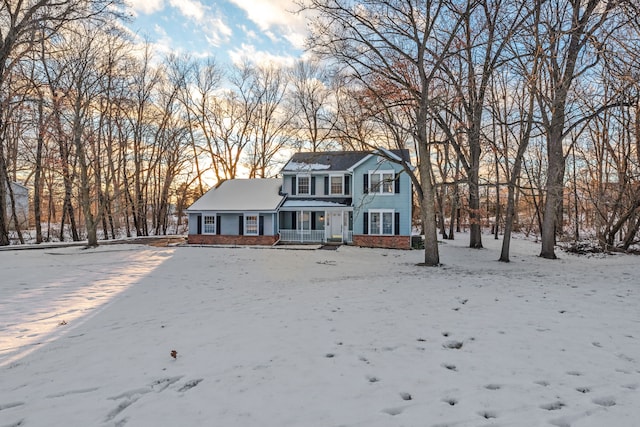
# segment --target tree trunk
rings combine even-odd
[[[420,201],[422,225],[425,239],[424,258],[424,265],[429,266],[438,266],[440,263],[437,236],[436,211],[435,204],[435,193],[432,178],[429,149],[425,137],[424,141],[419,141],[418,147],[420,160],[419,167],[421,188],[423,193]]]

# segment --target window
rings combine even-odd
[[[394,235],[394,210],[369,210],[369,234],[376,235]]]
[[[299,212],[298,213],[298,219],[297,221],[298,225],[298,229],[304,232],[308,233],[311,229],[311,216],[309,211],[301,211]]]
[[[343,190],[343,185],[344,177],[345,176],[341,175],[330,176],[330,194],[333,195],[342,195],[344,191]]]
[[[204,216],[203,219],[204,226],[203,233],[206,234],[215,234],[216,228],[216,217],[214,216]]]
[[[370,172],[369,185],[369,192],[371,193],[394,194],[394,181],[395,177],[393,171],[378,171],[374,172]]]
[[[297,179],[297,194],[310,194],[310,180],[311,182],[310,176],[298,176]]]
[[[256,215],[245,215],[244,219],[245,219],[244,235],[259,235],[258,216]]]

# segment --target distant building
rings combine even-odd
[[[29,211],[29,188],[16,182],[12,182],[10,183],[14,198],[16,214],[20,224],[20,228],[23,229],[28,227]],[[11,203],[8,190],[7,188],[6,195],[6,204],[5,209],[7,221],[9,229],[14,229],[15,225],[12,220]]]

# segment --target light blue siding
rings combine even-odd
[[[188,233],[191,234],[197,234],[198,224],[197,225],[199,213],[189,213],[188,218]]]
[[[411,235],[412,187],[410,178],[404,170],[401,165],[384,160],[378,163],[380,157],[373,156],[358,166],[354,171],[352,186],[353,192],[353,230],[354,234],[363,234],[364,222],[364,213],[374,209],[391,209],[399,213],[400,223],[400,235]],[[393,170],[396,176],[400,175],[400,192],[391,194],[364,194],[364,175],[368,175],[370,171],[386,171]]]
[[[201,217],[208,216],[216,216],[220,221],[220,235],[227,235],[234,236],[239,235],[239,217],[245,214],[240,212],[234,213],[218,213],[211,211],[201,211],[203,212],[189,213],[189,234],[197,234],[198,227],[197,222],[199,214]],[[272,213],[247,212],[247,214],[262,216],[264,221],[263,228],[263,235],[273,235],[277,234],[276,219],[276,214]]]

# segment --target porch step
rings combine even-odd
[[[331,243],[327,242],[327,243],[320,247],[320,249],[325,250],[337,250],[341,245],[342,244],[336,243]]]

